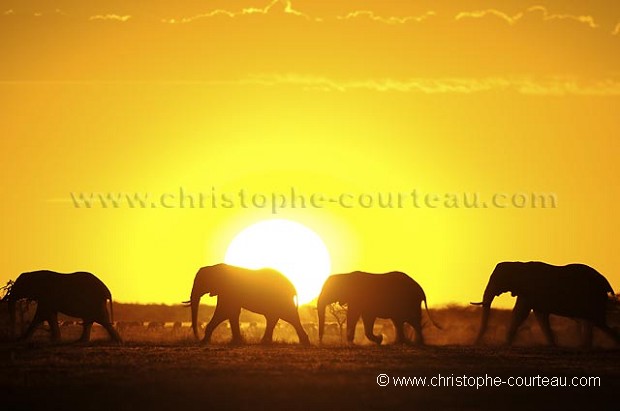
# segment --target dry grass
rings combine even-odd
[[[579,350],[579,324],[569,319],[553,318],[553,324],[563,348],[542,347],[543,338],[533,318],[528,319],[513,349],[500,346],[510,312],[498,311],[494,313],[485,347],[469,346],[477,330],[479,311],[472,307],[452,307],[432,312],[443,331],[427,325],[424,331],[429,346],[423,348],[391,345],[371,346],[364,338],[361,328],[357,330],[356,347],[342,346],[338,333],[332,330],[326,337],[324,345],[318,347],[314,327],[306,323],[314,347],[300,347],[292,328],[285,324],[275,330],[275,344],[266,347],[258,344],[265,324],[246,317],[241,326],[248,345],[237,347],[229,346],[230,331],[224,323],[214,333],[212,345],[204,346],[195,342],[187,323],[180,329],[174,329],[171,322],[160,328],[150,329],[145,325],[127,328],[121,331],[125,344],[121,346],[110,345],[103,329],[94,326],[91,344],[77,344],[70,342],[80,337],[80,325],[61,327],[63,341],[50,344],[46,330],[39,330],[31,343],[0,343],[0,406],[2,410],[68,409],[91,410],[209,410],[230,409],[253,410],[362,410],[369,409],[404,410],[427,409],[613,409],[617,407],[620,388],[620,349],[614,348],[600,334],[596,334],[596,347],[591,350]],[[600,376],[603,386],[595,388],[439,388],[378,387],[376,377],[380,373],[396,376],[470,375],[515,376],[535,375],[552,376]],[[378,321],[374,331],[385,334],[388,342],[394,337],[388,322]]]
[[[229,409],[255,410],[260,409],[287,410],[308,409],[351,410],[374,409],[404,410],[419,409],[485,409],[512,408],[561,409],[610,408],[620,387],[620,350],[603,350],[585,351],[570,349],[471,347],[452,346],[417,348],[405,346],[357,347],[330,346],[309,347],[280,343],[269,346],[252,345],[233,347],[223,344],[203,346],[187,341],[161,344],[143,342],[114,346],[98,341],[87,345],[53,344],[39,341],[26,345],[5,345],[0,348],[0,391],[5,409],[70,409],[90,410]],[[599,388],[546,389],[542,388],[430,388],[378,387],[375,379],[380,372],[395,376],[431,376],[436,374],[513,376],[536,375],[556,376],[593,375],[602,377],[603,386]]]

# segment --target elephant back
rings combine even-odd
[[[88,294],[93,298],[111,299],[111,293],[108,287],[97,277],[93,274],[88,272],[78,272],[65,275],[72,278],[70,281],[74,281],[75,283],[74,287],[79,291]]]
[[[107,286],[98,278],[90,272],[78,272],[65,274],[47,270],[42,270],[20,274],[16,282],[22,283],[34,292],[33,299],[43,300],[48,298],[63,298],[95,299],[100,300],[111,299],[111,293]]]
[[[394,271],[381,274],[366,273],[362,272],[350,273],[355,276],[357,293],[362,300],[368,300],[379,306],[390,305],[396,301],[406,304],[419,305],[421,301],[425,299],[425,295],[423,289],[415,280],[405,273],[398,271]]]
[[[265,268],[253,270],[232,266],[225,266],[225,271],[226,275],[220,278],[221,288],[222,292],[227,293],[237,293],[241,295],[260,294],[266,298],[277,298],[284,297],[292,299],[297,293],[295,287],[289,279],[277,270],[269,268]]]
[[[426,299],[425,293],[420,285],[410,276],[404,272],[395,271],[386,274],[392,276],[394,276],[395,282],[401,284],[403,291],[408,298],[414,297],[415,300],[421,301]]]
[[[259,289],[274,291],[273,292],[278,295],[284,295],[288,297],[293,297],[298,294],[292,282],[288,278],[278,271],[270,268],[266,268],[264,269],[258,270],[254,273],[255,279],[255,283]]]
[[[613,293],[611,286],[605,277],[592,267],[582,264],[571,264],[564,266],[558,266],[542,263],[526,263],[528,270],[521,274],[527,286],[520,294],[528,298],[533,308],[565,316],[583,318],[601,318],[605,310],[607,298],[607,293]]]

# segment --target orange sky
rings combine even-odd
[[[177,192],[180,187],[192,192],[279,191],[322,192],[327,194],[420,191],[439,193],[473,191],[489,196],[497,192],[545,192],[557,195],[557,209],[337,208],[281,210],[276,217],[296,220],[320,234],[330,250],[334,272],[403,270],[423,285],[432,304],[478,300],[495,263],[505,260],[542,260],[557,264],[581,261],[598,269],[620,290],[620,258],[615,246],[619,221],[614,212],[620,198],[617,131],[620,114],[620,3],[605,1],[353,1],[184,1],[179,6],[168,1],[56,1],[1,1],[0,6],[0,126],[2,283],[24,271],[46,268],[62,271],[90,270],[106,281],[117,300],[174,303],[186,299],[197,267],[220,262],[234,234],[256,221],[275,217],[268,209],[226,209],[76,209],[70,201],[70,192]]]

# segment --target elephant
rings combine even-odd
[[[420,285],[408,275],[402,272],[390,272],[382,274],[376,274],[357,271],[348,273],[331,275],[325,282],[317,302],[317,307],[319,319],[319,342],[323,339],[325,324],[325,310],[327,305],[336,302],[347,305],[347,317],[346,321],[347,339],[348,344],[353,344],[356,325],[361,315],[363,321],[366,337],[371,341],[380,345],[383,339],[382,335],[374,335],[373,330],[374,323],[376,318],[391,318],[396,330],[396,343],[407,343],[404,331],[405,321],[415,328],[417,344],[424,345],[421,321],[421,304],[423,300],[430,319],[436,327],[440,328],[432,319],[428,310],[425,293]]]
[[[80,341],[85,342],[89,341],[93,321],[101,324],[106,330],[113,341],[118,343],[123,342],[114,328],[107,309],[107,300],[110,300],[110,312],[114,312],[111,293],[104,283],[93,274],[86,272],[78,272],[66,274],[45,270],[23,273],[18,277],[3,300],[8,302],[12,333],[15,327],[15,310],[17,301],[24,299],[36,301],[37,308],[32,321],[21,339],[27,340],[31,337],[38,326],[44,321],[49,323],[51,331],[51,339],[55,341],[60,339],[60,332],[57,316],[59,312],[74,317],[81,318],[83,322],[83,330]]]
[[[243,342],[240,331],[239,318],[241,308],[264,315],[266,319],[266,328],[261,342],[267,344],[273,341],[273,331],[280,318],[288,322],[296,329],[300,344],[309,345],[309,339],[301,324],[300,318],[295,300],[297,293],[292,283],[282,274],[274,269],[266,268],[253,270],[222,263],[215,265],[203,267],[196,273],[191,293],[190,301],[184,302],[191,307],[193,335],[199,340],[198,327],[198,312],[201,297],[207,293],[212,296],[217,296],[217,304],[213,316],[206,327],[203,343],[209,343],[213,332],[217,326],[225,320],[229,320],[231,328],[233,344],[239,344]]]
[[[592,345],[592,325],[596,326],[618,343],[620,338],[606,323],[606,308],[609,294],[613,295],[613,290],[606,278],[593,268],[583,264],[573,264],[558,266],[536,261],[529,262],[501,262],[497,264],[489,280],[483,295],[483,302],[471,303],[483,307],[481,324],[476,343],[481,342],[487,328],[491,305],[495,297],[509,291],[517,298],[513,311],[511,323],[507,331],[506,345],[511,345],[520,326],[529,314],[533,310],[548,344],[555,345],[555,339],[550,326],[549,315],[551,314],[584,320],[586,324],[586,345]]]

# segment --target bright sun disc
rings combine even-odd
[[[283,273],[293,284],[297,290],[299,304],[305,304],[317,297],[325,280],[329,276],[331,268],[330,256],[326,246],[321,239],[315,232],[303,225],[289,220],[278,219],[259,222],[248,227],[239,233],[232,241],[228,247],[224,261],[229,264],[252,269],[268,267],[273,268]]]

